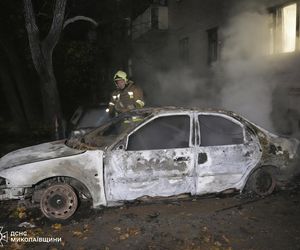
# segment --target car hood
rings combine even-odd
[[[0,171],[6,169],[14,167],[20,165],[41,161],[57,158],[69,156],[86,152],[84,151],[71,148],[65,145],[65,140],[61,141],[56,141],[37,145],[20,149],[7,154],[0,159]]]

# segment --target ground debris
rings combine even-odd
[[[15,208],[13,208],[10,212],[10,217],[12,218],[23,219],[27,218],[26,208],[23,206],[19,206]]]
[[[72,232],[73,237],[77,237],[81,239],[86,240],[87,238],[86,234],[90,231],[90,228],[88,224],[84,224],[82,228],[81,229],[77,229],[73,231]]]
[[[114,227],[113,229],[119,232],[121,231],[121,228],[119,227]]]
[[[72,233],[74,237],[75,236],[81,238],[83,234],[81,231],[75,230],[77,231],[73,231]]]
[[[19,224],[18,227],[31,228],[35,228],[36,226],[34,224],[27,222],[23,222]]]
[[[83,230],[84,232],[88,232],[89,230],[89,225],[88,224],[84,224],[83,226]]]
[[[128,239],[130,235],[127,233],[120,235],[119,238],[120,240],[124,240]]]
[[[135,228],[126,228],[126,230],[122,231],[122,229],[118,227],[115,227],[114,230],[116,230],[118,232],[119,236],[119,240],[126,240],[131,237],[139,235],[141,231],[139,230],[141,229]]]
[[[61,224],[55,223],[57,224],[53,224],[51,227],[52,229],[57,230],[61,230],[62,226]]]
[[[156,218],[161,214],[159,212],[155,212],[153,213],[148,215],[149,220],[150,219],[154,219]]]
[[[223,238],[225,242],[229,244],[230,242],[230,240],[226,237],[227,236],[223,234],[222,237]]]
[[[11,250],[22,250],[26,248],[24,248],[25,244],[26,243],[22,243],[18,242],[19,243],[15,242],[11,244],[10,247]]]

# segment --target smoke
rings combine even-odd
[[[270,54],[271,43],[270,30],[270,15],[261,11],[262,8],[256,5],[251,11],[244,12],[239,8],[238,14],[232,17],[221,33],[224,41],[221,58],[221,63],[215,67],[215,74],[218,79],[224,79],[224,83],[221,93],[221,106],[226,109],[233,110],[243,115],[252,121],[272,132],[287,134],[297,133],[297,119],[300,119],[299,111],[288,102],[292,99],[289,93],[289,88],[299,86],[299,80],[300,76],[298,68],[299,62],[299,57],[293,53],[286,53]],[[277,48],[280,44],[272,44]]]
[[[298,82],[300,77],[300,73],[296,74],[300,59],[282,54],[270,56],[270,15],[263,11],[264,7],[257,3],[247,6],[239,5],[234,8],[228,21],[219,31],[219,39],[222,43],[220,49],[220,60],[208,71],[200,71],[201,65],[197,70],[197,65],[183,67],[173,62],[174,54],[160,56],[156,61],[162,61],[166,58],[173,58],[168,61],[169,68],[161,70],[161,64],[153,65],[151,71],[152,77],[148,78],[150,84],[145,81],[143,86],[148,96],[148,105],[166,105],[220,108],[234,111],[272,132],[279,131],[285,133],[288,129],[286,112],[288,108],[288,94],[283,95],[283,91],[287,92],[287,87]],[[142,72],[143,81],[148,73]],[[178,47],[172,50],[176,51]],[[207,56],[204,54],[199,56]]]
[[[159,92],[162,98],[158,98],[157,103],[160,105],[171,105],[189,107],[199,106],[202,107],[211,107],[216,105],[216,100],[210,97],[217,91],[217,86],[211,87],[208,78],[203,78],[194,74],[192,70],[187,68],[183,68],[183,69],[175,71],[170,72],[167,74],[162,72],[158,72],[156,76],[159,83]]]
[[[233,110],[238,113],[245,116],[252,121],[269,130],[275,131],[271,119],[273,92],[278,82],[272,76],[273,67],[265,59],[269,51],[270,42],[269,33],[269,15],[252,12],[244,12],[230,19],[226,29],[222,29],[222,36],[225,42],[222,51],[222,62],[215,68],[215,72],[219,80],[224,79],[224,84],[221,93],[221,106],[226,109]]]
[[[219,95],[221,89],[218,82],[214,82],[214,79],[206,74],[202,74],[183,64],[178,64],[170,59],[168,67],[162,70],[163,66],[161,64],[155,65],[149,65],[149,62],[143,64],[136,65],[134,75],[138,85],[141,85],[146,95],[146,102],[147,106],[169,106],[190,107],[213,108],[219,107],[220,100]],[[169,58],[173,55],[167,56],[165,58]]]

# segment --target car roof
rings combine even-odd
[[[205,108],[194,107],[190,108],[180,107],[171,106],[167,106],[165,107],[147,107],[149,108],[138,109],[131,111],[131,113],[136,114],[147,114],[145,113],[156,115],[156,114],[160,114],[172,112],[190,112],[194,111],[199,112],[215,113],[224,114],[235,117],[240,117],[241,119],[241,116],[231,111],[221,109]]]

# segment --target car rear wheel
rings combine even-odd
[[[247,191],[251,191],[260,196],[266,196],[271,194],[275,190],[276,184],[276,180],[274,176],[273,170],[270,168],[260,168],[251,174],[251,175],[248,181],[247,186]]]
[[[44,215],[48,218],[54,220],[65,220],[71,217],[75,212],[78,206],[78,197],[73,188],[69,185],[64,183],[65,184],[55,184],[48,187],[44,192],[41,198],[40,205],[41,210]]]

